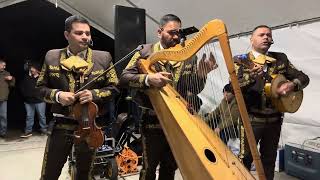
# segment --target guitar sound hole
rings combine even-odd
[[[205,149],[204,153],[205,151],[205,156],[206,156],[208,160],[214,163],[216,162],[216,158],[214,154],[211,150],[207,149]]]

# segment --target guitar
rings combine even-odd
[[[271,83],[265,83],[264,90],[267,97],[271,99],[271,102],[274,107],[280,112],[286,112],[293,113],[297,111],[300,107],[302,103],[303,99],[303,92],[302,90],[296,91],[292,91],[288,93],[285,95],[280,95],[277,93],[277,89],[284,83],[288,81],[288,80],[284,75],[280,74],[272,74],[271,77],[272,78]],[[264,66],[265,63],[263,64],[249,60],[245,59],[236,58],[235,57],[234,62],[240,65],[242,65],[250,69],[251,69],[255,66]]]
[[[292,91],[288,93],[285,95],[278,95],[277,90],[282,84],[288,81],[282,74],[278,74],[272,79],[271,83],[266,83],[264,88],[266,95],[266,96],[271,98],[271,101],[275,108],[280,112],[286,112],[293,113],[297,111],[300,107],[302,103],[303,99],[303,92],[302,90],[298,91]]]

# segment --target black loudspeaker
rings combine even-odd
[[[136,48],[139,44],[145,44],[146,40],[145,16],[145,9],[135,8],[115,5],[115,25],[114,30],[115,34],[115,38],[114,42],[115,46],[115,62],[119,61],[123,57]],[[119,76],[130,60],[130,58],[116,66],[117,75]]]

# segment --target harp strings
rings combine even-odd
[[[232,114],[232,108],[237,108],[236,105],[231,103],[235,100],[234,96],[232,101],[227,101],[223,94],[223,88],[228,82],[228,75],[224,69],[226,69],[224,60],[221,54],[220,47],[217,43],[211,42],[206,44],[197,52],[195,56],[190,63],[193,65],[197,64],[197,68],[198,69],[193,69],[191,76],[187,76],[185,85],[181,87],[183,92],[185,93],[187,102],[188,102],[193,114],[197,114],[207,123],[209,127],[213,130],[219,126],[220,127],[220,131],[219,135],[223,141],[227,143],[227,140],[231,138],[238,138],[237,122],[238,119],[233,119],[235,118]],[[200,61],[207,61],[211,58],[209,57],[214,58],[217,64],[217,67],[208,73],[206,78],[199,78],[199,74],[194,74],[200,72],[196,70],[201,69],[208,72],[210,67],[205,63]],[[205,102],[209,108],[208,110],[202,110]],[[205,84],[204,92],[198,92],[202,89]],[[192,94],[192,92],[196,92],[199,94]],[[224,102],[224,106],[219,105]],[[201,96],[200,94],[206,94]]]

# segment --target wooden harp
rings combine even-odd
[[[148,95],[162,127],[182,175],[184,180],[204,180],[219,179],[223,180],[240,179],[255,179],[238,159],[213,131],[199,116],[190,114],[186,105],[187,103],[175,89],[171,85],[167,85],[161,89],[151,88],[145,91]],[[152,54],[147,60],[141,59],[139,66],[140,70],[144,73],[154,73],[151,67],[155,63],[160,60],[183,61],[191,57],[205,44],[213,38],[217,38],[219,42],[234,91],[241,116],[248,138],[249,144],[255,165],[258,173],[259,179],[265,179],[262,166],[251,126],[248,119],[249,119],[235,71],[229,44],[227,32],[224,23],[220,20],[212,20],[205,25],[192,39],[186,41],[184,47],[178,45],[172,48]]]

